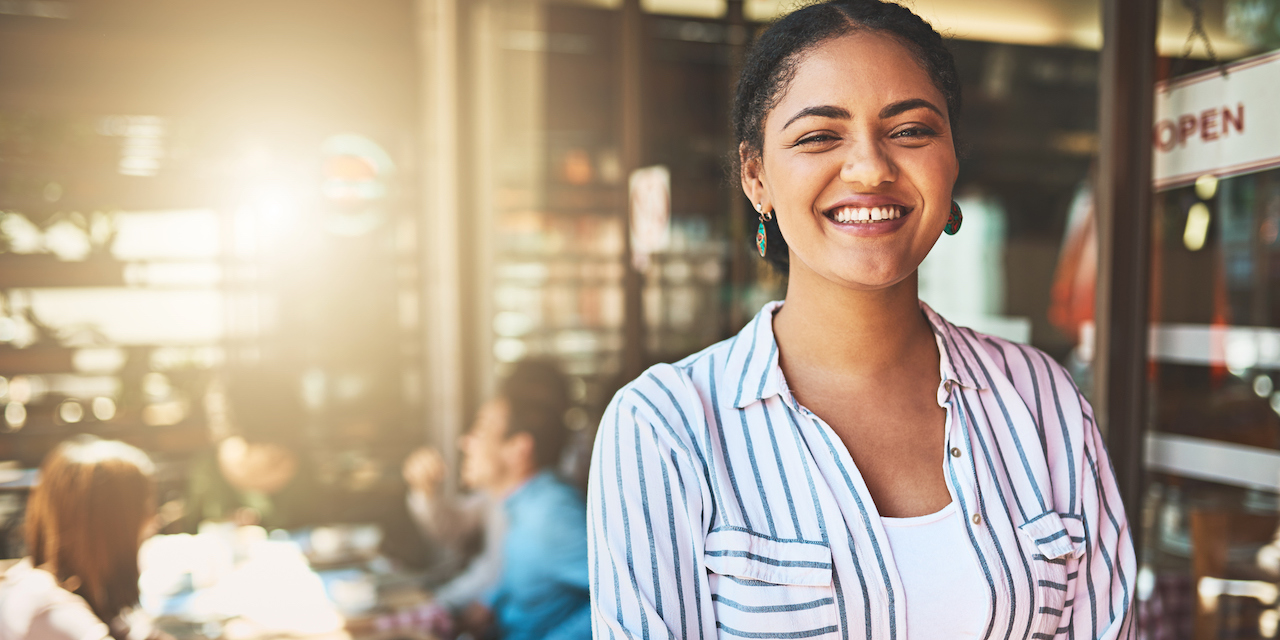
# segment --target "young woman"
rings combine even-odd
[[[918,301],[916,269],[943,232],[959,232],[961,214],[950,198],[958,169],[954,138],[961,98],[954,62],[934,29],[902,6],[872,0],[830,0],[793,12],[764,31],[744,64],[733,111],[744,190],[759,214],[759,253],[790,274],[785,302],[768,304],[737,336],[673,365],[656,366],[615,396],[597,436],[588,501],[595,635],[599,638],[873,638],[877,640],[1123,638],[1133,634],[1134,553],[1112,473],[1091,409],[1061,367],[1037,350],[954,326]]]
[[[156,512],[151,462],[143,452],[124,443],[85,437],[62,443],[49,454],[41,467],[39,484],[31,494],[27,509],[27,543],[30,555],[0,577],[0,640],[92,640],[158,637],[134,610],[139,598],[138,551]]]

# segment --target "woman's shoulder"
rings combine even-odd
[[[767,304],[734,335],[713,344],[676,362],[654,365],[620,391],[617,397],[664,398],[673,403],[695,403],[700,406],[718,406],[729,396],[730,387],[735,392],[745,382],[744,377],[750,369],[757,378],[768,369],[777,353],[771,327],[772,315],[781,305],[781,301],[774,301]]]
[[[700,404],[712,394],[712,390],[723,373],[723,366],[734,339],[730,338],[712,345],[679,361],[652,365],[639,376],[622,387],[615,397],[615,401],[638,402],[643,406],[652,406],[656,409],[666,404],[681,406],[688,404]]]
[[[953,324],[934,313],[940,322],[945,344],[950,356],[959,362],[952,362],[955,369],[968,368],[971,376],[990,386],[999,379],[1008,380],[1025,400],[1034,402],[1036,398],[1079,404],[1083,399],[1068,369],[1047,353],[1037,347],[1000,336]]]
[[[10,567],[0,578],[0,640],[42,639],[59,640],[83,640],[91,638],[105,638],[109,636],[108,627],[96,617],[84,599],[60,586],[54,575],[42,569],[34,567],[28,558]]]
[[[1030,345],[952,325],[951,350],[958,353],[967,350],[969,355],[955,356],[975,368],[974,377],[991,394],[994,419],[981,422],[993,429],[1005,426],[1033,441],[1041,440],[1046,457],[1083,460],[1082,449],[1086,444],[1098,440],[1098,429],[1090,403],[1078,387],[1068,369],[1042,350]],[[1051,465],[1056,472],[1070,475],[1073,465]]]
[[[991,335],[976,334],[982,336],[981,344],[993,362],[997,364],[1000,372],[1017,388],[1024,399],[1033,400],[1038,397],[1043,399],[1087,409],[1087,404],[1070,371],[1049,354],[1034,346]]]
[[[636,425],[648,425],[658,439],[674,438],[680,441],[679,447],[698,446],[699,436],[705,429],[706,416],[720,400],[725,363],[733,338],[715,344],[676,362],[655,364],[620,389],[614,396],[603,417],[602,426],[631,430]]]
[[[61,588],[54,575],[43,569],[33,566],[31,558],[25,558],[10,565],[0,578],[0,603],[8,603],[17,599],[44,602],[52,602],[69,598],[84,602],[82,598]]]

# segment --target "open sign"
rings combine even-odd
[[[1271,117],[1280,98],[1280,52],[1273,52],[1228,65],[1225,74],[1215,68],[1157,84],[1155,98],[1155,123],[1152,131],[1154,184],[1157,190],[1186,185],[1207,174],[1223,177],[1259,171],[1280,165],[1280,118]]]
[[[1158,121],[1154,126],[1155,146],[1160,152],[1169,153],[1180,147],[1184,147],[1189,139],[1199,137],[1200,142],[1212,142],[1228,135],[1234,130],[1238,134],[1244,134],[1244,103],[1238,103],[1233,109],[1225,106],[1220,109],[1212,108],[1203,110],[1197,114],[1181,114],[1175,119],[1166,119]]]

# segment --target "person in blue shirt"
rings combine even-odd
[[[503,381],[499,394],[482,408],[472,428],[461,443],[463,474],[472,486],[483,486],[505,509],[507,529],[502,541],[502,570],[496,586],[463,615],[463,628],[477,636],[498,635],[506,640],[585,640],[591,637],[585,503],[581,494],[554,473],[568,436],[563,417],[569,405],[567,380],[552,361],[536,359],[523,361]]]

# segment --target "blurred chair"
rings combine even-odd
[[[1258,547],[1273,539],[1277,532],[1280,517],[1247,514],[1233,511],[1195,508],[1189,513],[1192,554],[1192,583],[1196,591],[1196,608],[1193,637],[1197,640],[1215,640],[1221,637],[1251,637],[1248,628],[1261,632],[1263,637],[1275,637],[1280,615],[1275,608],[1280,591],[1275,584],[1275,578],[1253,563],[1232,562],[1233,550]],[[1241,598],[1246,600],[1229,608],[1223,598]]]

